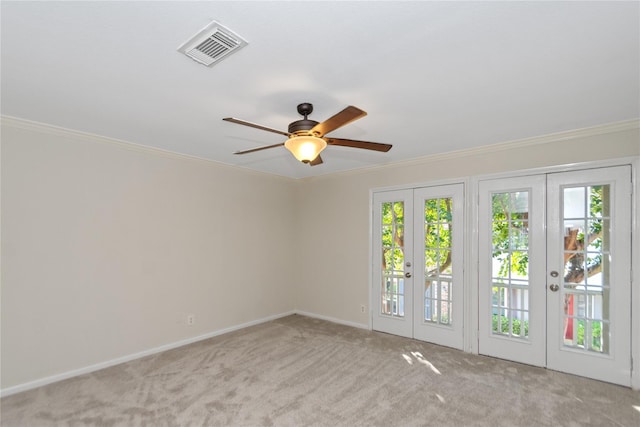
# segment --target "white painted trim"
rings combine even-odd
[[[628,157],[583,162],[567,164],[539,167],[501,172],[490,174],[477,175],[435,180],[381,187],[376,187],[369,190],[370,204],[374,193],[388,191],[393,191],[462,183],[475,185],[476,189],[479,181],[485,180],[517,177],[527,175],[532,175],[574,171],[582,169],[589,169],[632,164],[638,159],[638,156],[626,156]]]
[[[164,156],[208,162],[219,163],[199,157],[179,153],[154,147],[151,147],[127,141],[103,136],[91,133],[62,127],[15,117],[7,116],[0,116],[0,123],[4,126],[9,126],[14,128],[67,138],[80,139],[78,140],[110,144],[132,151],[147,153]]]
[[[471,283],[472,301],[477,301],[478,295],[478,264],[479,260],[478,249],[478,188],[479,182],[484,180],[563,172],[570,172],[589,169],[630,165],[632,169],[632,189],[634,196],[632,200],[632,261],[631,266],[632,270],[631,311],[631,355],[633,362],[631,377],[631,387],[636,390],[640,390],[640,339],[633,339],[640,336],[640,204],[639,200],[640,190],[639,182],[640,156],[630,156],[620,158],[576,163],[504,172],[494,174],[480,175],[471,177],[471,194],[474,199],[472,203],[472,218],[474,222],[472,229],[472,240],[471,257],[468,265],[471,275],[475,281]],[[470,352],[478,354],[478,343],[477,331],[478,327],[477,306],[472,314],[474,325],[470,332],[475,336],[468,336],[468,341],[471,345]]]
[[[81,140],[93,140],[94,142],[114,144],[128,150],[158,155],[166,157],[205,162],[238,169],[252,173],[279,177],[286,180],[297,180],[302,181],[320,179],[329,177],[357,175],[391,167],[404,167],[418,164],[438,162],[468,156],[499,152],[516,148],[539,145],[568,140],[626,131],[640,128],[640,119],[634,119],[544,135],[486,145],[467,149],[458,150],[418,157],[380,165],[368,166],[345,171],[310,177],[294,178],[258,171],[241,166],[158,148],[62,127],[6,115],[0,115],[0,125]]]
[[[374,189],[369,189],[368,211],[369,223],[368,236],[369,234],[369,249],[368,266],[369,270],[368,283],[368,297],[369,303],[368,324],[368,328],[371,332],[373,329],[373,313],[374,307],[373,303],[374,299],[374,270],[373,265],[374,255],[374,251],[373,247],[374,243],[374,215],[373,208],[374,204],[373,202],[375,191]]]
[[[130,151],[146,154],[181,160],[186,160],[206,163],[215,165],[221,167],[236,169],[256,175],[274,177],[289,181],[296,179],[280,175],[257,171],[243,166],[230,164],[197,156],[180,153],[174,151],[153,147],[118,139],[81,131],[28,120],[15,117],[0,115],[0,125],[69,139],[77,140],[80,142],[85,142],[89,141],[94,143],[109,144]]]
[[[631,165],[640,157],[636,156],[629,156],[625,157],[603,160],[599,160],[566,164],[560,165],[540,167],[489,174],[479,175],[472,177],[478,181],[506,178],[510,178],[523,176],[564,172],[574,172],[580,170],[594,169],[626,165]]]
[[[435,187],[449,185],[462,184],[466,184],[468,177],[458,177],[454,178],[442,179],[430,181],[417,183],[413,183],[409,185],[403,184],[391,186],[383,187],[378,187],[370,190],[371,198],[373,195],[373,193],[411,189],[418,189],[428,187]]]
[[[632,170],[632,189],[633,193],[632,202],[632,225],[631,229],[632,235],[632,256],[631,311],[632,320],[631,329],[631,354],[633,362],[632,367],[631,387],[635,390],[640,390],[640,199],[640,185],[639,181],[640,157],[635,159],[631,162]]]
[[[560,132],[550,134],[480,146],[472,148],[452,151],[413,158],[386,164],[370,166],[324,175],[300,178],[304,182],[328,177],[333,178],[340,176],[352,176],[390,168],[401,167],[440,162],[461,157],[489,154],[517,148],[547,144],[574,139],[585,138],[601,135],[640,129],[640,119],[633,119],[591,127]]]
[[[74,377],[103,369],[148,356],[187,345],[200,341],[235,331],[267,322],[291,315],[296,314],[295,310],[270,316],[197,336],[164,345],[121,357],[80,368],[10,387],[0,390],[0,397],[4,397]],[[310,314],[309,317],[315,317]]]
[[[359,323],[347,321],[340,319],[328,316],[321,315],[319,314],[296,310],[295,314],[312,318],[328,321],[334,323],[352,327],[369,330],[369,326],[366,324]]]
[[[478,181],[473,177],[469,177],[465,182],[465,223],[466,243],[464,264],[465,272],[465,301],[464,306],[465,312],[464,335],[465,351],[474,354],[478,354],[478,300],[479,296],[478,291],[478,262],[473,262],[478,259],[478,255],[477,251],[478,247]]]

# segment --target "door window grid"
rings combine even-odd
[[[452,271],[452,238],[453,234],[452,219],[452,198],[437,198],[425,200],[424,207],[425,251],[424,319],[425,322],[447,325],[452,325],[452,286],[453,282]]]
[[[381,227],[382,233],[382,272],[381,301],[380,314],[393,317],[404,317],[405,292],[404,291],[404,204],[401,200],[394,202],[385,202],[381,204],[382,213],[381,217],[382,221]]]
[[[528,275],[529,253],[528,219],[529,215],[529,191],[517,191],[513,192],[492,194],[492,330],[492,334],[521,339],[529,339],[529,279]]]
[[[563,286],[563,316],[564,322],[563,345],[580,350],[608,354],[610,345],[609,338],[609,298],[610,286],[609,275],[610,253],[609,242],[611,218],[610,213],[610,190],[609,185],[593,186],[569,187],[563,188],[564,263]]]

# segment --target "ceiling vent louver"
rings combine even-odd
[[[214,21],[179,47],[178,51],[183,53],[192,59],[207,66],[211,66],[219,61],[248,44],[244,39],[218,23]]]

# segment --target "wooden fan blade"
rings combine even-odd
[[[343,110],[330,118],[314,126],[311,130],[311,132],[318,132],[322,136],[351,122],[367,115],[367,113],[354,106],[348,106]]]
[[[287,136],[291,135],[287,132],[282,131],[257,124],[239,119],[230,117],[228,118],[223,118],[224,121],[226,121],[255,128],[258,129],[275,133],[289,137]]]
[[[323,163],[323,161],[320,155],[318,155],[314,160],[309,163],[311,167],[312,166],[315,166]]]
[[[275,144],[267,146],[260,147],[252,149],[241,151],[234,152],[233,154],[245,154],[263,150],[277,147],[282,146],[285,144],[283,143],[278,143],[280,144]]]
[[[352,140],[348,139],[332,138],[325,138],[328,145],[342,146],[349,147],[364,149],[379,151],[384,152],[388,152],[392,147],[392,145],[372,142]]]

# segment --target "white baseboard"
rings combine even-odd
[[[291,315],[296,314],[296,311],[291,311],[270,316],[201,335],[189,338],[121,357],[80,368],[10,387],[0,390],[0,398],[39,387],[70,378],[103,369],[123,363],[172,349],[231,332]]]
[[[117,365],[123,363],[187,345],[210,338],[238,330],[264,323],[280,318],[295,314],[328,321],[339,324],[364,329],[369,329],[368,325],[343,320],[331,317],[303,311],[295,310],[270,316],[208,333],[167,344],[140,352],[120,357],[95,364],[77,369],[46,377],[0,390],[0,397],[4,397],[60,381]]]
[[[330,322],[344,325],[369,330],[369,326],[366,324],[357,323],[331,317],[313,313],[297,310],[296,309],[295,314],[328,321]]]

